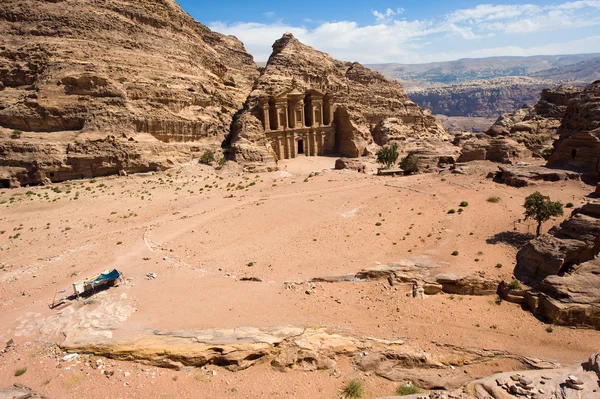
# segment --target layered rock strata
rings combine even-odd
[[[0,3],[0,30],[3,34],[0,56],[0,143],[2,150],[2,166],[26,168],[30,178],[22,183],[40,183],[41,179],[32,179],[30,175],[43,174],[52,181],[51,173],[60,176],[87,174],[96,167],[86,164],[84,156],[79,157],[82,170],[63,154],[72,153],[70,146],[89,146],[88,141],[102,140],[111,135],[120,139],[124,134],[140,142],[148,142],[150,147],[117,139],[114,151],[91,153],[90,164],[100,160],[110,166],[102,169],[154,170],[155,160],[145,155],[154,151],[179,153],[185,157],[190,153],[187,143],[218,147],[229,132],[233,115],[240,109],[259,73],[252,59],[238,39],[212,32],[185,13],[173,0],[127,1],[27,1],[7,0]],[[111,158],[121,158],[124,151],[137,160],[128,167],[122,167]],[[169,158],[169,162],[178,162],[179,156]],[[35,162],[39,158],[48,159],[48,162]],[[12,175],[18,180],[22,174]]]
[[[555,143],[555,150],[548,162],[548,166],[554,167],[569,168],[582,172],[595,179],[600,178],[600,81],[596,81],[590,85],[577,97],[569,102],[567,109],[559,130],[560,139]]]

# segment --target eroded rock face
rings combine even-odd
[[[4,33],[0,51],[0,140],[3,149],[26,148],[27,144],[5,143],[13,129],[28,133],[14,141],[34,142],[37,135],[48,141],[60,152],[66,152],[68,143],[87,141],[85,134],[96,133],[94,140],[110,135],[120,137],[123,133],[157,145],[161,143],[200,143],[218,146],[228,133],[233,116],[241,107],[258,73],[252,58],[237,39],[212,32],[189,16],[173,0],[127,1],[27,1],[7,0],[0,3],[0,30]],[[31,149],[30,162],[47,155],[46,146]],[[154,169],[144,159],[145,150],[138,150],[141,157],[138,163],[146,163],[145,170]],[[55,159],[55,163],[69,163],[64,157]],[[80,173],[74,165],[74,174]],[[175,145],[171,151],[179,151]],[[69,135],[58,133],[68,131]]]
[[[520,250],[517,256],[517,264],[515,268],[515,276],[533,288],[525,297],[525,303],[535,314],[557,324],[590,327],[600,329],[600,262],[596,257],[600,250],[600,202],[594,200],[573,212],[573,215],[558,227],[532,241]]]
[[[500,163],[511,164],[519,160],[530,158],[532,154],[523,144],[516,141],[509,136],[507,131],[505,136],[499,134],[492,136],[488,134],[466,135],[456,135],[453,143],[463,148],[457,162],[469,162],[479,160],[487,160]]]
[[[499,128],[504,128],[509,136],[516,141],[525,145],[527,148],[540,156],[551,149],[554,140],[558,138],[558,131],[563,117],[566,113],[568,102],[581,93],[581,89],[576,88],[569,86],[560,86],[553,89],[544,89],[541,93],[540,101],[533,107],[525,106],[518,110],[510,113],[503,114],[490,129],[487,133],[491,135],[498,132]]]
[[[240,118],[243,122],[235,124],[232,132],[230,154],[233,159],[244,162],[272,162],[278,158],[288,158],[301,154],[296,147],[299,136],[308,132],[310,127],[321,127],[328,131],[315,150],[312,136],[308,136],[310,148],[306,155],[336,153],[345,157],[358,157],[369,153],[368,147],[374,142],[371,130],[385,118],[394,118],[404,134],[434,136],[443,139],[448,137],[439,121],[408,99],[400,83],[389,80],[357,63],[342,62],[301,43],[287,32],[282,38],[275,42],[272,55],[246,102],[245,108]],[[276,140],[264,130],[284,132],[283,125],[286,131],[296,129],[291,141],[275,145]],[[291,99],[300,98],[304,108],[303,116],[296,118],[302,112],[292,113],[293,106],[284,97]],[[318,102],[319,106],[323,101],[323,108],[316,115],[310,107]],[[248,151],[247,146],[254,146],[255,152]],[[279,105],[278,111],[273,111],[275,106]],[[271,115],[267,118],[268,110],[271,109]],[[284,136],[283,141],[291,139]]]
[[[596,81],[589,86],[578,96],[570,101],[559,130],[560,138],[555,144],[555,150],[548,162],[549,167],[563,167],[575,169],[595,178],[600,177],[599,155],[600,151],[600,81]]]

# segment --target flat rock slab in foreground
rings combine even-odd
[[[435,356],[403,341],[395,341],[366,337],[354,337],[324,329],[289,327],[267,329],[245,328],[222,330],[180,331],[171,332],[144,331],[131,339],[102,338],[92,333],[81,331],[68,332],[65,341],[59,346],[66,351],[97,355],[119,360],[133,361],[168,368],[181,369],[186,366],[201,367],[207,365],[216,365],[232,371],[240,371],[259,363],[266,362],[279,371],[296,370],[307,371],[336,369],[338,360],[349,357],[360,371],[370,372],[392,381],[414,380],[425,389],[440,388],[449,390],[458,388],[473,379],[471,366],[489,363],[500,364],[510,369],[558,367],[554,363],[513,355],[504,351],[484,350],[474,350],[438,344]]]

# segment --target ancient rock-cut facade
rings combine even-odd
[[[323,155],[332,154],[353,158],[373,153],[380,143],[373,139],[373,131],[378,124],[387,119],[394,119],[397,132],[389,135],[391,141],[399,141],[401,153],[412,151],[412,143],[417,142],[425,145],[432,140],[436,142],[434,148],[443,148],[436,143],[444,142],[452,147],[449,136],[438,120],[409,100],[399,82],[389,80],[357,63],[343,62],[301,43],[287,32],[274,43],[271,57],[249,96],[243,110],[235,120],[230,138],[229,157],[248,166],[275,166],[275,160],[295,157],[299,155]],[[403,143],[406,137],[411,144],[405,149]]]
[[[335,132],[333,124],[334,114],[334,96],[329,93],[325,94],[319,90],[311,89],[304,93],[296,89],[273,96],[264,95],[259,98],[259,106],[262,112],[261,117],[266,136],[278,159],[290,159],[302,154],[307,156],[324,155],[335,150]]]

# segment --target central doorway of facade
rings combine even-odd
[[[297,153],[300,154],[304,154],[304,147],[303,140],[298,140],[297,145],[298,143],[298,148]]]

